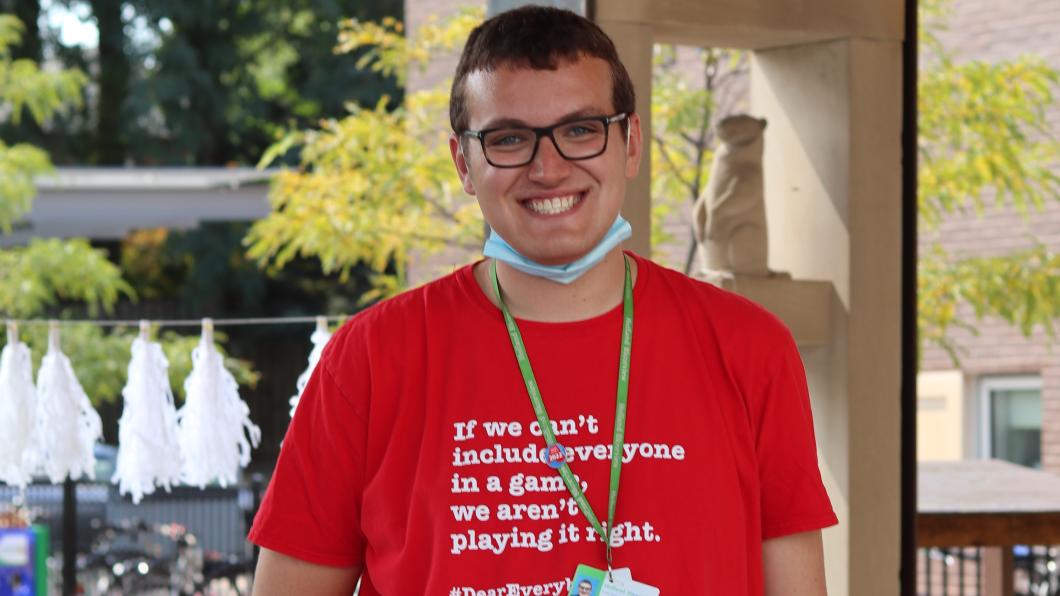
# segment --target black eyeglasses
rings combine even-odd
[[[492,167],[511,168],[525,166],[534,160],[542,136],[546,136],[551,139],[559,154],[564,158],[571,161],[589,159],[597,156],[606,151],[610,124],[628,119],[628,113],[619,113],[611,116],[586,117],[560,123],[547,127],[536,128],[528,127],[501,127],[477,131],[466,130],[459,134],[479,140],[486,160]]]

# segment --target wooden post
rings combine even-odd
[[[1014,562],[1012,546],[1007,546],[984,548],[981,568],[983,592],[983,596],[1014,596]]]

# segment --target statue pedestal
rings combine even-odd
[[[793,280],[785,275],[770,277],[737,276],[721,280],[720,287],[741,295],[759,304],[778,317],[788,326],[800,348],[824,346],[832,342],[832,308],[835,293],[832,282]]]

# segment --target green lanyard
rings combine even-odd
[[[600,536],[605,545],[608,568],[612,568],[611,543],[608,533],[613,527],[622,462],[627,405],[633,325],[633,301],[631,275],[628,259],[624,258],[625,269],[623,303],[623,319],[610,476],[607,531],[601,525],[569,467],[566,463],[566,453],[557,441],[550,422],[518,327],[502,298],[496,268],[496,259],[492,263],[490,274],[493,288],[503,313],[508,332],[527,391],[547,446],[545,456],[550,466],[557,468],[565,485],[585,517]],[[559,455],[561,459],[555,459],[554,455]]]

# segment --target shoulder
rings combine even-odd
[[[655,263],[642,257],[637,257],[638,265],[647,277],[645,300],[648,307],[654,310],[661,309],[709,327],[720,342],[731,344],[789,341],[791,335],[786,325],[775,315],[750,299],[736,293]]]

